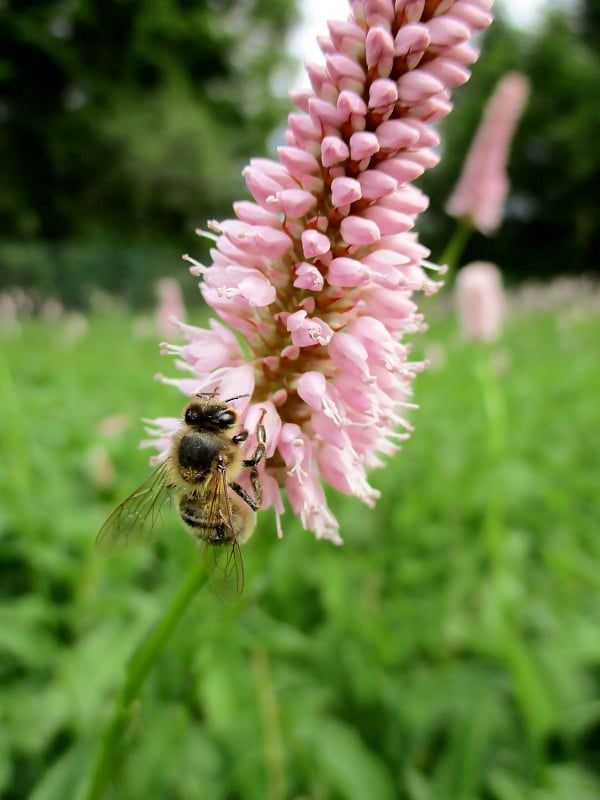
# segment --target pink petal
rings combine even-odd
[[[341,117],[336,107],[329,103],[316,97],[311,97],[308,103],[308,110],[311,117],[317,124],[321,124],[328,128],[334,128],[338,129],[341,125],[342,121]]]
[[[260,226],[254,226],[247,235],[247,239],[251,239],[259,251],[262,255],[270,259],[276,260],[282,257],[291,250],[293,246],[293,242],[287,234],[280,230],[276,230],[272,228]],[[298,190],[285,190],[288,191],[300,191]],[[279,194],[286,194],[284,192]]]
[[[342,332],[338,332],[333,337],[329,345],[328,352],[334,363],[341,368],[343,372],[356,375],[363,379],[368,378],[369,374],[368,363],[368,352],[360,340],[348,333]]]
[[[340,225],[340,229],[343,239],[349,244],[362,245],[371,244],[379,240],[381,236],[380,230],[375,222],[369,219],[352,215],[344,218]]]
[[[360,87],[364,84],[366,77],[364,72],[356,60],[341,54],[327,56],[326,61],[327,71],[332,80],[338,85],[348,79],[353,83]]]
[[[375,200],[385,196],[393,192],[397,189],[397,181],[393,178],[380,171],[374,170],[367,170],[360,173],[358,177],[358,181],[360,185],[363,197],[370,200]]]
[[[306,310],[300,310],[291,314],[287,317],[286,324],[287,330],[291,333],[292,343],[300,347],[312,346],[317,344],[322,345],[327,345],[333,334],[332,329],[322,320],[317,317],[308,317]]]
[[[382,148],[388,149],[394,151],[411,148],[418,142],[419,137],[417,132],[411,126],[400,120],[395,119],[385,121],[379,125],[376,131],[377,138]]]
[[[237,217],[242,221],[250,225],[265,225],[277,228],[280,228],[281,224],[280,220],[277,214],[267,210],[255,203],[250,201],[239,201],[232,204]]]
[[[295,218],[300,218],[305,216],[317,203],[317,199],[310,193],[300,189],[287,189],[276,194],[275,196],[286,215]]]
[[[433,76],[425,74],[420,70],[414,70],[401,76],[397,82],[399,95],[400,99],[404,102],[411,103],[418,103],[444,90],[444,84]]]
[[[276,291],[274,286],[263,276],[257,273],[256,275],[252,275],[245,278],[239,282],[238,287],[242,295],[249,301],[251,305],[259,307],[266,306],[275,301],[276,297]]]
[[[345,177],[338,177],[332,181],[331,191],[332,203],[334,207],[349,205],[362,197],[361,184],[356,179]]]
[[[329,167],[346,160],[349,155],[349,151],[348,147],[344,141],[338,137],[330,136],[325,136],[322,142],[321,149],[321,159],[324,167]]]
[[[414,219],[408,215],[379,205],[367,208],[362,212],[367,221],[371,222],[376,226],[381,236],[392,235],[410,230],[414,225]]]
[[[371,276],[371,271],[360,261],[346,257],[339,257],[333,259],[329,265],[327,273],[327,281],[331,286],[346,287],[361,286],[369,283]]]
[[[324,254],[330,251],[331,243],[328,237],[321,233],[312,229],[308,229],[303,232],[301,236],[304,258],[315,258]]]
[[[359,132],[353,134],[350,138],[350,155],[353,161],[360,161],[373,155],[379,151],[380,145],[377,137],[374,133],[368,132]]]
[[[452,47],[461,44],[469,39],[471,35],[471,29],[463,23],[449,15],[434,17],[426,23],[431,39],[431,45],[437,48],[444,47]]]
[[[366,40],[365,54],[367,66],[371,69],[376,69],[378,75],[388,75],[393,65],[394,51],[394,41],[389,31],[381,27],[375,27],[368,30]]]
[[[337,102],[337,108],[341,118],[345,120],[355,116],[364,117],[367,112],[367,108],[363,99],[356,92],[344,90],[339,95]]]
[[[295,267],[296,278],[293,285],[298,288],[303,288],[312,291],[319,291],[323,289],[324,281],[322,274],[317,267],[307,262],[302,262]]]
[[[317,160],[313,155],[298,147],[289,147],[281,146],[276,149],[280,159],[290,173],[294,178],[299,179],[306,174],[316,173],[319,168],[319,164]]]
[[[389,79],[380,78],[372,82],[369,89],[369,108],[376,108],[384,106],[392,105],[398,100],[398,92],[396,82]]]

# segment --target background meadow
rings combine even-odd
[[[374,511],[339,495],[331,499],[346,542],[341,549],[313,539],[289,513],[284,519],[284,539],[278,542],[271,512],[262,513],[256,534],[244,549],[246,587],[242,597],[221,596],[208,588],[197,597],[147,682],[122,747],[115,798],[362,798],[591,800],[599,795],[600,562],[597,431],[600,423],[597,343],[600,333],[597,288],[584,282],[562,282],[544,290],[533,287],[513,295],[503,338],[487,348],[464,340],[447,297],[434,302],[429,333],[415,337],[416,350],[431,357],[432,367],[417,380],[416,434],[374,479],[383,496]],[[183,399],[176,390],[152,381],[152,374],[173,367],[159,355],[152,322],[112,304],[86,317],[34,318],[2,331],[0,461],[2,556],[0,797],[39,800],[72,798],[89,768],[127,657],[175,594],[196,548],[171,512],[165,512],[156,541],[108,559],[94,551],[94,534],[109,511],[148,475],[146,455],[138,450],[142,417],[176,413]],[[479,373],[486,362],[499,380],[506,409],[506,449],[490,451]]]
[[[495,261],[511,288],[503,334],[489,347],[467,341],[460,330],[449,288],[422,304],[430,330],[413,338],[415,356],[432,362],[416,382],[415,434],[372,480],[383,495],[374,510],[333,492],[330,499],[346,544],[339,548],[313,539],[288,512],[278,542],[273,512],[265,512],[244,552],[245,590],[241,596],[204,589],[196,598],[149,676],[128,722],[109,798],[132,800],[594,800],[600,797],[600,450],[599,294],[598,281],[600,33],[598,0],[553,4],[531,30],[515,29],[496,0],[494,24],[480,43],[484,52],[469,84],[455,93],[455,111],[443,125],[442,162],[419,182],[432,204],[419,221],[421,239],[438,259],[455,227],[443,210],[485,103],[500,77],[513,69],[528,75],[532,91],[507,165],[512,187],[498,236],[472,235],[463,258]],[[272,155],[290,106],[284,92],[294,84],[302,54],[286,46],[305,4],[288,0],[195,3],[39,0],[29,4],[0,3],[0,161],[6,165],[0,195],[0,800],[80,800],[130,654],[175,596],[197,551],[173,512],[165,510],[155,540],[109,558],[94,550],[95,535],[108,513],[150,474],[142,418],[177,415],[185,398],[152,376],[176,373],[172,361],[160,356],[153,308],[156,279],[175,274],[183,287],[189,320],[203,325],[205,311],[179,254],[206,260],[206,247],[193,230],[230,214],[232,201],[245,195],[240,172],[251,156]]]

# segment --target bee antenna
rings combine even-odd
[[[223,401],[226,403],[229,403],[233,401],[241,398],[248,397],[251,395],[247,393],[243,394],[242,394],[231,397]]]

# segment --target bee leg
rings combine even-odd
[[[245,503],[254,511],[258,510],[262,501],[262,489],[258,477],[258,472],[254,467],[250,473],[250,478],[254,494],[254,498],[242,487],[237,482],[231,481],[227,484]]]
[[[250,458],[242,461],[242,466],[254,468],[262,459],[266,451],[266,433],[262,422],[266,413],[266,409],[263,409],[256,428],[257,446],[253,456]],[[258,479],[250,476],[256,493],[256,489],[255,482],[258,486]]]

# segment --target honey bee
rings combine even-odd
[[[257,447],[249,458],[243,458],[242,448],[250,433],[239,425],[239,415],[230,403],[242,396],[232,397],[224,401],[217,400],[213,394],[199,394],[183,409],[183,424],[174,436],[167,458],[136,491],[120,504],[104,523],[97,536],[97,545],[103,549],[142,538],[155,526],[160,510],[170,496],[176,496],[180,515],[185,526],[197,540],[216,556],[216,548],[229,548],[225,572],[236,570],[238,591],[243,589],[243,566],[240,547],[254,531],[257,511],[262,501],[262,493],[257,468],[266,451],[266,436],[263,421],[266,411],[262,410],[256,429]],[[244,469],[248,469],[252,495],[236,481]]]

